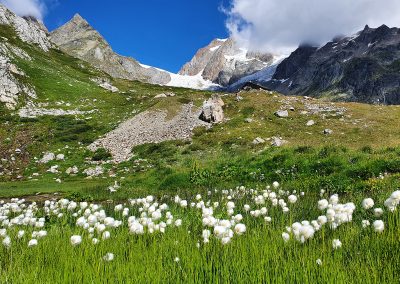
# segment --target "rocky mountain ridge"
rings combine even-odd
[[[145,67],[132,58],[119,55],[115,53],[105,39],[84,19],[77,13],[70,21],[54,31],[50,32],[50,39],[63,51],[70,55],[78,58],[84,60],[115,78],[119,78],[131,80],[138,80],[154,84],[166,85],[171,79],[169,73],[152,67]]]
[[[33,21],[31,17],[24,18],[17,16],[9,10],[4,6],[0,4],[0,25],[5,25],[13,27],[20,39],[24,42],[37,45],[40,48],[45,51],[48,51],[53,46],[46,33],[47,30],[43,29],[44,25],[37,20]]]
[[[247,49],[239,47],[231,37],[227,39],[215,39],[208,45],[200,49],[190,61],[183,66],[179,72],[180,75],[185,75],[194,76],[199,74],[205,79],[213,82],[222,86],[228,86],[236,82],[242,78],[255,73],[273,64],[276,59],[272,53],[261,53],[249,52]]]
[[[305,95],[317,97],[327,96],[331,99],[372,103],[395,104],[400,104],[400,28],[391,28],[384,25],[377,28],[371,28],[367,26],[360,32],[350,37],[337,37],[320,48],[311,46],[301,46],[296,50],[278,66],[271,80],[264,82],[261,77],[258,81],[268,88],[272,89],[287,95]]]

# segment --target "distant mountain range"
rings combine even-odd
[[[218,88],[229,85],[242,77],[260,70],[270,65],[273,60],[273,56],[269,54],[261,54],[251,53],[242,48],[238,48],[232,39],[227,39],[223,40],[217,39],[213,41],[206,47],[200,49],[191,61],[183,66],[179,74],[174,74],[161,69],[145,65],[132,58],[119,55],[115,53],[103,37],[95,30],[90,25],[87,21],[77,14],[67,23],[54,31],[50,33],[50,40],[62,50],[68,54],[86,61],[105,72],[114,77],[132,80],[138,80],[154,84],[183,87],[202,89],[214,88]]]
[[[306,95],[316,97],[326,97],[332,100],[340,100],[373,103],[394,104],[400,104],[400,28],[390,28],[383,25],[375,29],[367,26],[361,31],[353,36],[336,38],[321,47],[301,46],[279,64],[271,77],[258,76],[253,81],[270,89],[289,95]]]
[[[271,53],[257,53],[238,46],[233,39],[215,39],[208,45],[198,50],[192,59],[182,67],[178,75],[158,68],[145,65],[132,58],[116,54],[107,42],[87,21],[77,14],[68,22],[59,28],[49,33],[42,23],[31,17],[20,18],[0,4],[0,24],[12,26],[22,41],[36,45],[45,51],[55,48],[84,61],[115,78],[143,81],[147,83],[196,89],[206,89],[236,91],[248,82],[288,95],[305,95],[315,97],[325,97],[331,100],[338,100],[390,104],[400,104],[400,29],[383,26],[375,29],[368,27],[353,36],[336,38],[321,47],[302,45],[288,56],[278,56]]]

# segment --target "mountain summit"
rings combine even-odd
[[[61,50],[75,57],[79,58],[88,62],[94,66],[109,74],[113,77],[131,80],[138,80],[155,84],[166,84],[171,81],[170,73],[152,67],[144,66],[132,58],[119,55],[115,53],[105,39],[83,18],[77,13],[69,22],[54,31],[50,35],[51,41],[55,43]]]
[[[244,48],[239,47],[233,39],[229,38],[230,39],[215,39],[208,45],[200,49],[195,55],[192,60],[184,65],[179,72],[179,74],[192,76],[200,74],[205,80],[209,80],[222,86],[227,86],[232,84],[244,77],[252,74],[273,64],[275,57],[269,53],[259,53],[251,52]]]
[[[367,26],[361,31],[353,36],[335,39],[320,48],[314,47],[301,46],[278,66],[272,80],[267,81],[264,85],[283,94],[292,95],[327,96],[332,99],[373,103],[400,104],[400,28],[390,28],[383,25],[377,28],[371,28]]]

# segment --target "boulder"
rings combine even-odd
[[[157,95],[153,98],[159,99],[157,98],[165,98],[168,96],[166,94],[162,93]]]
[[[39,163],[43,163],[44,164],[54,160],[56,157],[54,153],[48,152],[49,153],[45,153],[41,160],[39,160]]]
[[[288,143],[288,141],[284,140],[280,137],[273,137],[271,138],[272,142],[271,140],[271,145],[276,147],[280,147]]]
[[[289,115],[287,110],[279,110],[275,112],[275,114],[277,117],[284,118],[288,117]]]
[[[258,137],[254,139],[252,143],[255,145],[261,144],[265,143],[265,140],[259,137]]]
[[[104,89],[111,91],[113,93],[118,92],[119,90],[118,88],[114,86],[107,82],[105,82],[99,85],[99,86],[103,88]]]
[[[65,159],[65,155],[63,154],[59,154],[56,156],[56,160],[60,161]]]
[[[330,129],[324,129],[323,133],[326,135],[329,135],[333,133],[334,132]]]
[[[77,174],[79,171],[77,167],[78,166],[72,166],[74,167],[70,167],[66,170],[66,174],[70,175],[71,174]]]
[[[223,121],[224,119],[224,113],[222,107],[224,106],[224,102],[222,100],[218,95],[214,95],[203,103],[202,110],[199,118],[204,121],[210,123],[219,123]]]
[[[309,120],[306,124],[306,126],[313,126],[315,123],[315,121],[313,120]]]

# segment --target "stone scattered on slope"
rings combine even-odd
[[[83,173],[87,175],[88,178],[96,177],[102,175],[104,172],[104,168],[100,166],[96,166],[96,167],[89,168],[84,170]]]
[[[264,144],[265,142],[265,140],[259,137],[258,137],[254,139],[252,143],[255,145]]]
[[[117,163],[128,160],[133,156],[131,152],[132,148],[139,145],[149,143],[158,143],[170,140],[186,140],[191,138],[193,129],[199,126],[210,126],[210,124],[204,122],[199,119],[200,112],[194,108],[191,104],[183,105],[179,113],[170,120],[166,120],[167,114],[165,111],[145,111],[122,123],[114,130],[108,133],[103,137],[97,140],[88,147],[91,151],[95,151],[99,148],[104,148],[110,151],[113,157],[113,161]]]
[[[167,98],[167,95],[163,93],[161,94],[159,94],[154,97],[154,98],[158,99],[159,98]]]
[[[272,142],[271,140],[271,145],[275,147],[280,147],[288,143],[288,141],[284,140],[280,137],[273,137],[271,138]]]
[[[315,121],[313,120],[309,120],[306,124],[306,126],[313,126],[315,123]]]
[[[202,110],[200,115],[200,119],[208,123],[219,123],[223,121],[224,119],[224,114],[223,109],[224,103],[222,99],[217,95],[214,95],[203,103]]]
[[[56,116],[77,115],[84,115],[93,113],[98,110],[82,111],[76,109],[74,110],[53,109],[49,109],[38,107],[31,103],[28,103],[26,106],[18,110],[18,114],[20,117],[27,118],[34,118],[42,116]]]
[[[113,93],[118,92],[119,90],[118,88],[114,86],[107,82],[105,82],[99,85],[99,86],[104,89],[111,91]]]
[[[58,154],[57,153],[56,160],[61,161],[65,159],[65,155],[63,154]]]
[[[279,110],[275,112],[275,115],[278,117],[283,118],[287,118],[289,115],[287,110]]]
[[[167,93],[162,93],[155,96],[154,98],[161,98],[174,97],[175,95],[175,93],[171,92],[165,92]]]
[[[48,152],[49,153],[45,153],[43,157],[39,161],[39,163],[41,163],[45,164],[56,159],[56,155],[54,153]]]
[[[77,174],[79,171],[78,167],[76,166],[72,166],[74,167],[69,167],[66,171],[65,173],[69,175],[73,174]]]
[[[326,135],[329,135],[333,133],[334,132],[330,129],[324,129],[323,133]]]

